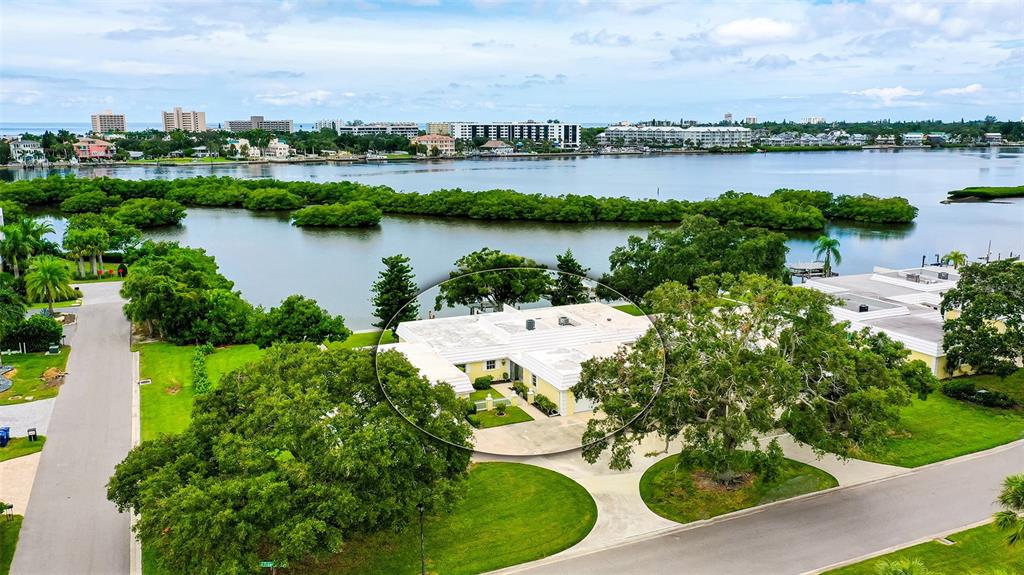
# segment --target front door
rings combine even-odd
[[[522,381],[522,368],[517,364],[509,359],[510,369],[510,379],[513,381]]]

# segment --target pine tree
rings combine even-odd
[[[409,321],[417,319],[419,315],[419,305],[416,299],[418,292],[412,268],[409,264],[410,259],[404,255],[398,254],[393,256],[381,258],[386,268],[380,272],[378,280],[373,283],[372,288],[373,297],[372,302],[375,308],[374,315],[380,320],[373,325],[382,329],[390,326],[392,330],[403,321]]]
[[[574,258],[570,248],[565,253],[556,256],[558,272],[550,298],[551,304],[555,306],[585,303],[589,301],[589,289],[584,285],[582,276],[586,276],[589,269],[584,267]]]

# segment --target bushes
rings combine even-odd
[[[283,189],[273,188],[254,190],[247,193],[241,204],[247,209],[256,211],[263,210],[291,210],[301,207],[304,203],[303,199],[297,195]]]
[[[837,197],[826,212],[827,216],[833,219],[842,219],[875,223],[911,223],[916,217],[918,209],[910,204],[906,199],[901,197],[881,198],[867,194],[856,196],[844,195]]]
[[[47,351],[50,346],[60,343],[63,332],[62,325],[52,318],[41,314],[35,314],[14,326],[10,333],[3,341],[2,347],[6,349],[18,349],[21,344],[25,345],[26,351],[31,352]]]
[[[483,390],[491,388],[492,383],[494,378],[491,376],[482,376],[475,379],[472,384],[474,389],[479,390]]]
[[[547,415],[555,415],[558,411],[558,406],[551,400],[545,396],[538,393],[535,397],[533,405],[543,412]]]
[[[185,217],[185,209],[183,205],[172,200],[164,200],[148,198],[127,200],[123,202],[114,215],[120,221],[140,229],[177,224]]]
[[[334,204],[310,206],[296,211],[293,215],[293,223],[298,226],[333,227],[368,227],[378,225],[384,213],[370,202],[362,201],[355,201],[347,204]]]
[[[517,381],[512,384],[512,388],[515,393],[524,399],[528,398],[529,389],[525,383],[520,381]]]
[[[996,390],[978,389],[973,381],[966,379],[954,379],[942,385],[942,392],[949,397],[960,400],[979,404],[987,407],[1002,408],[1006,409],[1016,407],[1017,403],[1014,399],[1005,393]]]
[[[80,193],[72,196],[62,201],[60,205],[61,212],[73,213],[98,212],[109,206],[120,204],[122,199],[118,197],[110,197],[104,192],[97,190]]]
[[[344,341],[352,332],[346,327],[342,316],[332,316],[317,304],[315,300],[298,295],[292,295],[283,300],[280,305],[261,315],[256,319],[255,342],[259,347],[264,348],[279,342],[300,342],[307,341],[315,343],[330,341]]]

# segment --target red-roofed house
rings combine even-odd
[[[116,146],[109,142],[100,139],[84,137],[79,139],[74,145],[76,155],[79,160],[106,159],[111,159],[116,150]]]

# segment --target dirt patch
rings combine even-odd
[[[18,369],[14,368],[5,374],[8,380],[9,379],[13,381],[18,373]]]
[[[55,387],[63,384],[65,379],[65,373],[54,366],[45,370],[40,379],[44,382],[43,387],[48,388]]]
[[[701,491],[722,493],[741,490],[749,487],[753,484],[755,477],[753,473],[743,473],[732,482],[728,484],[723,484],[717,481],[712,473],[704,471],[700,471],[693,474],[693,480],[696,487]]]
[[[169,395],[174,395],[178,394],[181,390],[181,386],[177,385],[169,385],[163,391]]]

